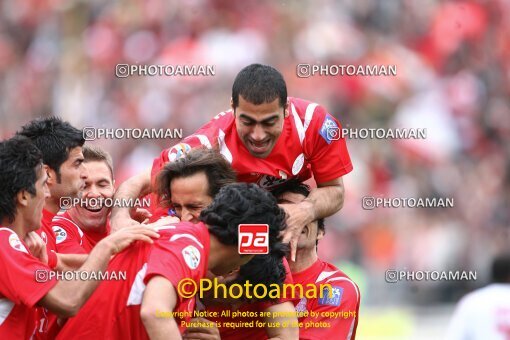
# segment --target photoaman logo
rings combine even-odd
[[[269,254],[269,225],[265,224],[240,224],[238,227],[238,250],[239,254]]]

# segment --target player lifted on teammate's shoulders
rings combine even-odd
[[[217,148],[230,163],[237,174],[238,181],[256,183],[263,188],[271,189],[293,178],[302,182],[313,176],[317,186],[306,199],[297,204],[281,204],[288,214],[284,241],[291,241],[291,259],[295,260],[296,246],[303,227],[313,221],[332,215],[342,208],[344,196],[343,176],[353,170],[345,141],[338,132],[341,127],[338,121],[318,104],[297,98],[287,97],[287,87],[282,75],[275,69],[267,65],[253,64],[241,70],[234,81],[232,88],[231,109],[217,115],[193,134],[185,138],[178,144],[163,151],[159,157],[154,161],[151,169],[131,178],[121,185],[116,194],[118,198],[136,198],[150,193],[158,173],[165,163],[175,160],[193,148],[204,146],[208,148]],[[113,230],[139,223],[131,218],[129,210],[124,208],[113,208],[111,220]]]

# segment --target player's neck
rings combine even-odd
[[[57,214],[60,210],[60,198],[57,200],[50,196],[51,197],[46,198],[44,206],[44,209],[54,214]]]
[[[318,258],[316,247],[310,249],[306,249],[298,250],[296,256],[296,261],[287,260],[292,273],[300,272],[308,268],[316,262]]]
[[[107,222],[100,226],[88,227],[85,226],[85,223],[82,222],[82,218],[76,209],[70,209],[68,212],[69,216],[74,223],[76,223],[80,229],[86,232],[96,234],[105,234],[107,231]]]
[[[232,267],[232,270],[236,269],[239,265],[240,258],[236,247],[223,244],[212,234],[209,234],[210,240],[210,246],[208,262],[208,269],[216,275],[217,269],[220,268]]]
[[[29,231],[29,228],[27,228],[27,223],[21,217],[18,213],[12,223],[10,223],[7,219],[3,219],[0,224],[4,227],[7,227],[14,231],[18,236],[19,238],[23,240]]]

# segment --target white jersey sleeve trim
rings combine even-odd
[[[134,305],[141,305],[142,299],[146,286],[143,281],[147,270],[147,263],[145,263],[136,276],[130,291],[129,296],[127,302],[127,306]]]
[[[0,325],[2,325],[9,316],[13,309],[15,305],[14,302],[11,301],[5,298],[1,298],[3,299],[0,299]]]
[[[312,103],[308,105],[306,109],[304,125],[304,131],[306,132],[309,126],[312,119],[313,119],[313,115],[315,110],[318,105],[317,103]]]
[[[203,249],[204,247],[201,242],[198,241],[193,235],[189,234],[175,234],[170,238],[170,242],[176,241],[177,240],[181,238],[188,238],[194,241],[195,242]]]
[[[219,129],[218,136],[218,143],[220,148],[220,152],[225,158],[229,163],[232,163],[233,158],[232,154],[228,148],[225,142],[225,134],[223,130]]]
[[[297,113],[294,104],[291,104],[291,109],[295,124],[297,130],[301,145],[303,144],[303,141],[305,137],[305,129],[298,114]]]
[[[209,149],[213,148],[207,136],[200,134],[197,135],[194,135],[195,137],[199,139],[200,143],[205,146]]]

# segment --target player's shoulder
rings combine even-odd
[[[24,244],[16,233],[12,229],[5,227],[0,226],[0,248],[2,253],[13,250],[29,254],[27,249]]]
[[[300,98],[292,97],[288,97],[289,105],[289,109],[291,114],[296,114],[305,122],[310,122],[316,119],[322,119],[326,113],[326,109],[318,103],[307,100]]]
[[[17,234],[11,229],[6,227],[0,226],[0,239],[7,239],[13,234],[17,236]]]
[[[75,234],[79,235],[79,237],[83,237],[83,232],[81,229],[72,219],[67,213],[63,214],[58,214],[54,216],[50,224],[51,230],[55,235],[58,244],[59,238],[61,242],[66,238],[68,233]]]
[[[316,279],[316,284],[329,284],[334,287],[338,286],[348,290],[353,293],[359,296],[359,289],[356,283],[347,275],[342,271],[335,266],[327,262],[322,261],[322,269]]]
[[[205,248],[204,241],[208,235],[208,231],[206,226],[204,223],[200,222],[196,224],[189,222],[177,222],[179,223],[170,224],[166,226],[160,227],[157,229],[160,236],[158,240],[164,240],[174,242],[179,240],[184,241],[191,241],[191,243],[194,243],[203,249]]]

